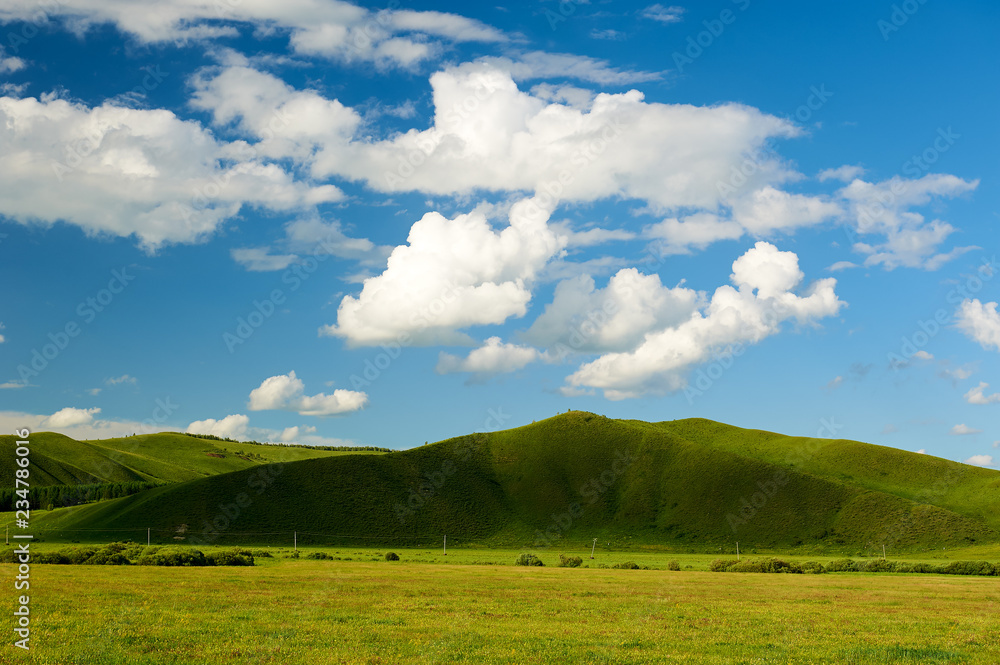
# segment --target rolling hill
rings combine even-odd
[[[628,547],[667,546],[709,550],[739,542],[744,549],[809,547],[852,552],[885,544],[895,552],[1000,542],[1000,472],[880,446],[842,440],[796,438],[696,419],[651,423],[610,419],[585,412],[571,412],[519,428],[462,437],[381,456],[330,456],[258,466],[156,487],[129,497],[35,515],[36,527],[67,530],[58,538],[83,533],[99,538],[151,528],[163,539],[187,542],[285,542],[291,530],[303,533],[298,542],[400,544],[435,541],[444,534],[457,541],[542,548],[597,539]]]
[[[54,432],[37,432],[30,436],[31,485],[35,487],[137,481],[178,482],[250,468],[262,464],[340,455],[344,452],[298,447],[265,445],[230,442],[177,433],[163,433],[87,441],[78,441]],[[0,435],[0,487],[13,487],[16,436]]]

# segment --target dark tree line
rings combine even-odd
[[[60,485],[33,487],[28,490],[28,501],[31,509],[45,509],[71,506],[92,502],[119,498],[132,495],[153,487],[163,485],[164,483],[148,481],[130,481],[122,482],[76,485]],[[0,492],[0,511],[14,511],[17,501],[23,498],[12,488],[2,488]]]

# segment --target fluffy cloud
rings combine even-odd
[[[681,323],[647,333],[639,346],[633,350],[607,354],[581,367],[567,379],[569,386],[601,388],[609,400],[634,397],[647,392],[660,392],[684,389],[687,385],[686,375],[691,368],[709,360],[716,354],[758,342],[779,331],[782,322],[790,319],[802,324],[810,324],[823,317],[835,315],[844,304],[833,291],[837,280],[827,278],[815,282],[799,296],[792,292],[802,279],[797,256],[791,252],[781,252],[767,242],[759,242],[733,263],[732,286],[718,287],[708,303]]]
[[[453,42],[502,42],[508,40],[503,33],[478,21],[448,13],[405,10],[372,11],[340,0],[286,0],[280,3],[230,0],[164,0],[152,11],[145,0],[122,0],[112,3],[101,0],[62,0],[44,7],[45,14],[63,18],[72,30],[81,32],[100,24],[111,23],[143,42],[182,42],[238,35],[243,23],[263,31],[277,30],[289,34],[290,45],[296,52],[347,61],[368,61],[380,66],[412,66],[435,54],[439,48],[426,40],[429,35]],[[8,0],[0,10],[0,21],[29,20],[37,17],[40,5],[34,0]]]
[[[987,467],[993,466],[993,458],[989,455],[982,454],[980,455],[974,455],[963,461],[966,464]]]
[[[866,255],[865,266],[882,265],[889,270],[899,267],[913,267],[933,270],[973,247],[957,247],[947,252],[938,252],[939,246],[956,230],[949,223],[940,220],[926,221],[923,215],[912,211],[913,207],[924,205],[936,197],[954,197],[971,191],[978,186],[979,181],[966,181],[951,175],[929,174],[917,179],[906,179],[897,176],[879,183],[871,183],[856,179],[836,193],[845,201],[850,218],[860,235],[878,234],[884,236],[884,241],[874,244],[860,241],[855,243],[854,249]]]
[[[998,302],[981,303],[978,299],[966,299],[961,304],[957,314],[956,327],[987,350],[994,349],[1000,351],[1000,314],[997,310]]]
[[[194,242],[212,233],[223,221],[237,214],[245,203],[273,210],[296,210],[339,199],[343,195],[334,185],[310,186],[297,182],[282,167],[260,161],[253,149],[243,143],[221,143],[197,123],[182,120],[167,110],[139,110],[107,104],[93,108],[45,96],[40,99],[0,97],[0,152],[6,156],[0,163],[0,176],[8,193],[0,203],[0,213],[20,222],[50,224],[61,220],[78,226],[91,234],[136,235],[145,248],[153,250],[165,243]]]
[[[972,428],[963,423],[953,426],[950,431],[950,434],[958,436],[979,434],[983,430]]]
[[[221,122],[235,122],[239,128],[264,142],[267,153],[305,155],[314,177],[338,176],[363,181],[378,191],[419,191],[436,194],[469,194],[478,190],[542,192],[563,201],[589,201],[614,196],[647,200],[657,210],[683,207],[716,208],[720,198],[718,183],[727,182],[738,165],[772,139],[796,136],[801,132],[788,122],[738,103],[708,107],[645,103],[641,92],[596,95],[585,109],[552,102],[519,89],[515,81],[518,73],[537,76],[552,62],[553,54],[540,54],[525,71],[514,62],[500,59],[468,63],[435,73],[430,80],[433,92],[434,122],[427,130],[412,129],[386,140],[346,140],[355,120],[350,111],[311,92],[296,92],[274,77],[237,64],[196,81],[197,104]],[[760,158],[752,181],[767,185],[792,176],[776,157]],[[551,64],[552,72],[566,76],[566,62]],[[293,137],[285,127],[277,116],[287,118],[287,126],[296,128]],[[280,125],[268,133],[266,122]]]
[[[124,374],[118,377],[112,377],[105,379],[105,383],[109,385],[115,385],[124,384],[137,385],[137,379],[127,374]]]
[[[594,279],[588,275],[562,281],[557,285],[553,299],[524,335],[524,340],[548,349],[550,354],[561,357],[570,352],[586,353],[630,350],[639,345],[648,331],[665,329],[689,319],[699,303],[698,292],[681,287],[669,288],[662,286],[658,275],[643,275],[633,268],[619,270],[603,289],[595,289]]]
[[[736,240],[743,236],[745,230],[739,223],[725,219],[714,213],[702,212],[689,215],[681,219],[675,218],[668,218],[647,227],[643,232],[647,237],[663,241],[660,251],[662,255],[689,253],[692,248],[702,249],[712,243],[723,240]]]
[[[212,419],[207,419],[190,423],[185,431],[191,434],[207,434],[223,438],[246,439],[249,422],[249,418],[242,414],[231,414],[220,420]]]
[[[516,371],[540,358],[540,354],[536,349],[503,342],[499,337],[491,337],[485,341],[484,345],[470,352],[467,357],[462,358],[446,353],[440,354],[436,370],[439,374],[462,372],[474,373],[483,376]]]
[[[81,409],[70,407],[66,407],[47,417],[42,424],[44,427],[59,430],[92,423],[96,414],[100,413],[101,409],[96,407],[87,409]]]
[[[510,210],[508,227],[495,232],[483,213],[478,211],[448,219],[436,212],[428,213],[411,227],[407,244],[394,249],[382,274],[366,280],[359,296],[345,296],[339,306],[336,325],[327,326],[320,332],[345,338],[353,346],[399,343],[423,345],[439,343],[466,344],[472,342],[460,329],[475,325],[498,324],[513,316],[524,316],[532,295],[530,285],[538,271],[565,246],[566,239],[556,235],[547,224],[549,212],[529,199],[516,203]]]
[[[732,218],[752,235],[759,237],[769,235],[776,231],[791,231],[798,227],[814,225],[841,214],[841,207],[835,203],[816,197],[789,193],[766,186],[732,202]]]
[[[327,416],[348,413],[364,408],[368,402],[367,393],[341,389],[337,389],[330,396],[322,393],[312,396],[304,395],[304,384],[292,371],[285,375],[277,375],[264,380],[261,385],[250,393],[248,407],[252,411],[267,410],[283,410],[296,412],[300,415],[315,416]]]
[[[964,398],[969,404],[984,405],[994,403],[1000,403],[1000,393],[994,393],[990,395],[986,395],[984,391],[990,385],[985,382],[980,382],[979,385],[965,393]]]

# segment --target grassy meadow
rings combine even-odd
[[[455,550],[445,558],[435,550],[398,550],[401,562],[379,561],[384,549],[322,550],[342,560],[317,560],[260,557],[253,568],[182,568],[36,565],[32,567],[32,649],[30,654],[13,653],[3,661],[58,665],[273,663],[282,665],[336,663],[814,663],[847,664],[944,663],[993,664],[1000,662],[1000,632],[995,629],[1000,606],[1000,583],[997,579],[958,576],[874,574],[777,575],[704,572],[709,556],[677,555],[682,571],[552,568],[556,553],[541,552],[546,568],[512,567],[514,551]],[[652,566],[654,554],[600,554],[595,563],[629,559]],[[13,576],[13,566],[2,565],[5,578]]]

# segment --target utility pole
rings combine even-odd
[[[151,528],[147,527],[147,547],[149,547],[151,543],[150,541],[151,541],[150,529]]]
[[[594,551],[596,547],[597,537],[593,539],[591,559],[594,559]]]
[[[739,545],[738,540],[736,543],[736,550],[738,561],[740,560]]]
[[[293,533],[293,551],[297,551],[297,531],[296,531],[294,532]]]
[[[887,560],[886,559],[886,555],[885,546],[883,543],[883,561]]]
[[[444,537],[443,550],[444,556],[447,556],[447,537],[445,534]]]

